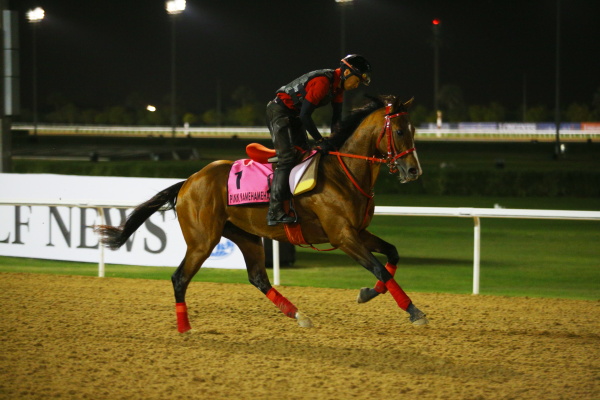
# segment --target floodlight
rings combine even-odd
[[[185,10],[186,6],[186,1],[184,0],[168,0],[170,1],[166,1],[166,9],[169,14],[178,14]]]
[[[45,14],[44,10],[40,7],[28,11],[27,14],[27,19],[32,23],[37,23],[44,19]]]

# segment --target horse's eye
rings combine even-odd
[[[403,130],[401,129],[396,130],[395,132],[398,136],[402,136],[403,134]]]

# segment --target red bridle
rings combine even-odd
[[[391,119],[398,117],[402,115],[407,115],[409,112],[400,112],[393,114],[389,114],[389,113],[385,115],[385,123],[381,133],[377,141],[377,148],[385,134],[387,141],[387,157],[379,162],[386,162],[390,170],[390,173],[395,173],[399,171],[395,163],[397,159],[402,157],[415,151],[416,147],[411,148],[399,153],[395,145],[393,138],[393,133],[391,125]],[[387,109],[388,111],[391,107],[389,105]]]
[[[347,175],[349,176],[355,185],[362,193],[366,195],[362,189],[361,190],[351,177],[341,158],[341,157],[345,157],[363,159],[375,163],[386,163],[391,173],[395,173],[399,171],[396,165],[396,160],[415,151],[416,147],[411,148],[401,152],[398,152],[393,139],[393,132],[391,124],[391,120],[402,115],[407,115],[409,112],[399,112],[391,115],[391,106],[387,106],[385,111],[389,112],[385,116],[385,122],[382,131],[377,140],[377,147],[379,147],[380,143],[384,136],[387,138],[387,154],[386,158],[371,157],[337,152],[330,152],[329,154],[337,156],[339,161]]]

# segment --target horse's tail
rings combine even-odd
[[[182,181],[163,190],[147,201],[137,206],[127,218],[124,224],[118,227],[107,225],[100,225],[95,227],[95,231],[101,236],[100,243],[113,250],[120,248],[137,229],[153,214],[160,209],[167,210],[174,209],[176,204],[178,194],[185,181]],[[166,203],[170,203],[166,207],[162,208]]]

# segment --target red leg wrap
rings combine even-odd
[[[192,328],[189,322],[186,303],[184,302],[182,303],[176,303],[176,310],[178,330],[181,333],[187,332]]]
[[[285,315],[291,318],[295,318],[296,313],[298,309],[275,289],[271,288],[266,294],[267,298],[271,300]]]
[[[377,282],[374,288],[378,293],[383,294],[387,292],[387,289],[382,281],[377,281]],[[389,263],[386,263],[385,267],[392,276],[393,278],[395,275],[395,271],[396,273],[397,266]]]
[[[410,304],[411,304],[411,300],[403,290],[393,278],[384,283],[387,288],[399,306],[401,308],[406,311]]]

